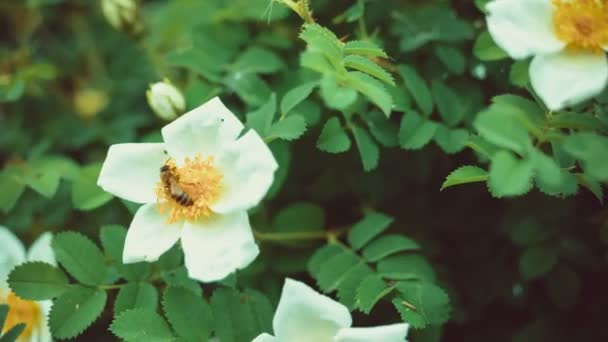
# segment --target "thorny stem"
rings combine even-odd
[[[306,0],[298,0],[298,2],[294,2],[293,0],[272,0],[284,5],[288,7],[297,14],[307,23],[313,23],[315,22],[309,10]]]
[[[340,229],[324,230],[320,231],[302,232],[287,232],[283,233],[271,232],[262,232],[253,230],[254,235],[258,240],[276,242],[287,241],[310,240],[324,240],[331,241],[335,240],[339,236],[347,231],[346,227]]]

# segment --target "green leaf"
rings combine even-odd
[[[9,329],[9,330],[4,332],[0,338],[0,342],[16,342],[19,340],[19,336],[23,331],[26,327],[26,323],[19,323],[21,324],[17,324]]]
[[[576,194],[578,190],[578,181],[575,175],[566,170],[559,170],[560,177],[560,182],[555,184],[546,183],[544,178],[536,177],[536,185],[540,191],[548,195],[554,196],[562,198]]]
[[[415,150],[424,147],[433,138],[438,127],[438,124],[421,116],[413,111],[409,111],[404,114],[401,123],[399,133],[399,140],[401,148]]]
[[[436,285],[429,282],[422,282],[418,281],[414,282],[398,282],[396,285],[397,290],[401,293],[403,299],[413,306],[415,311],[421,315],[427,324],[438,325],[445,323],[450,317],[451,308],[449,298],[445,291]]]
[[[529,72],[530,58],[525,60],[520,60],[513,63],[510,70],[509,75],[509,79],[512,84],[519,87],[524,88],[527,86],[530,81]]]
[[[274,123],[270,128],[268,132],[268,138],[272,139],[276,138],[289,141],[295,140],[302,136],[307,130],[306,121],[301,116],[297,115],[290,115]]]
[[[377,271],[380,276],[384,278],[398,280],[423,280],[433,282],[436,277],[434,270],[426,258],[416,254],[404,254],[400,255],[394,255],[379,261],[377,265]]]
[[[324,292],[330,292],[336,290],[344,279],[346,275],[350,270],[355,268],[361,262],[358,256],[350,251],[344,249],[342,252],[337,254],[326,260],[326,263],[321,264],[317,279],[316,279],[319,286]]]
[[[372,111],[363,118],[367,124],[369,130],[373,137],[381,144],[386,147],[394,147],[398,146],[398,127],[384,115],[378,111]]]
[[[102,312],[105,306],[107,298],[106,292],[102,290],[87,288],[79,286],[75,286],[65,292],[53,302],[48,321],[53,337],[61,339],[68,339],[79,335],[95,321]]]
[[[452,89],[443,83],[435,80],[431,85],[432,92],[440,114],[446,124],[450,126],[454,126],[461,122],[464,117],[465,111],[465,107],[461,101],[459,95],[455,93]]]
[[[51,299],[60,295],[70,287],[67,276],[58,268],[43,262],[28,262],[17,266],[11,271],[8,277],[8,283],[12,291],[22,298],[30,300],[42,300]]]
[[[346,110],[354,103],[357,98],[357,92],[353,89],[337,83],[337,81],[334,77],[326,76],[321,80],[320,87],[320,94],[327,106],[333,109],[342,110]]]
[[[52,198],[55,194],[59,186],[61,176],[57,169],[49,167],[45,159],[43,159],[30,161],[25,165],[20,176],[23,182],[36,192],[47,198]]]
[[[271,91],[268,85],[259,75],[251,73],[245,73],[235,72],[227,77],[224,81],[226,86],[233,90],[244,102],[251,106],[262,106],[271,95]]]
[[[73,206],[78,209],[83,210],[91,210],[99,207],[111,200],[113,195],[105,191],[98,186],[97,183],[102,164],[100,163],[93,163],[82,168],[82,169],[79,175],[72,184],[71,194]]]
[[[372,139],[364,128],[357,126],[353,126],[352,129],[353,135],[358,148],[364,171],[370,171],[376,168],[378,164],[379,158],[379,149],[376,143]]]
[[[280,104],[281,114],[284,115],[288,114],[288,113],[305,99],[310,96],[314,88],[320,84],[316,81],[302,84],[288,91],[283,97]]]
[[[339,119],[336,116],[329,118],[325,124],[317,141],[317,146],[320,150],[331,153],[340,153],[348,151],[351,146],[351,140],[342,127]]]
[[[370,41],[354,40],[346,43],[343,49],[344,53],[348,55],[358,55],[370,57],[379,57],[388,58],[388,55],[379,47]]]
[[[98,285],[103,283],[107,273],[104,257],[98,247],[89,239],[79,233],[73,232],[62,232],[53,237],[52,246],[56,258],[66,270],[66,271],[80,282],[89,285]]]
[[[342,248],[337,245],[333,244],[327,244],[320,248],[315,251],[315,252],[308,261],[307,268],[309,272],[314,278],[318,278],[321,268],[326,261],[332,257],[339,254],[343,252]]]
[[[463,53],[459,50],[455,48],[448,45],[444,45],[438,44],[435,48],[435,54],[438,58],[446,67],[450,72],[460,76],[464,73],[466,66],[466,59]]]
[[[547,121],[544,110],[536,103],[520,96],[509,94],[504,94],[493,97],[492,99],[494,110],[506,112],[510,115],[526,129],[540,139],[544,139],[544,131],[546,131],[546,127]]]
[[[462,151],[466,146],[469,141],[469,132],[465,129],[459,129],[461,128],[453,129],[449,128],[442,124],[439,124],[435,133],[434,138],[435,142],[440,146],[442,150],[448,154],[451,154]]]
[[[397,297],[392,300],[393,305],[399,313],[402,319],[415,329],[421,329],[426,327],[426,321],[422,315],[416,311],[412,309],[411,305],[405,299],[401,297]],[[407,306],[405,305],[407,302]]]
[[[499,151],[492,159],[488,182],[489,188],[493,196],[500,197],[505,197],[521,195],[529,191],[532,185],[533,165],[529,160],[519,160],[509,152],[505,151]]]
[[[490,142],[498,146],[506,148],[514,151],[521,155],[523,155],[528,145],[530,145],[530,139],[526,130],[510,112],[504,111],[505,109],[496,105],[492,105],[486,110],[479,113],[473,124],[481,136]]]
[[[220,82],[224,64],[214,56],[203,49],[199,48],[192,48],[182,51],[173,51],[166,55],[166,61],[169,65],[183,67],[196,73],[201,75],[210,80]]]
[[[556,249],[550,247],[540,246],[531,246],[524,250],[523,254],[519,257],[519,270],[525,279],[535,279],[548,274],[558,262],[558,255]]]
[[[113,334],[127,342],[166,342],[175,341],[175,338],[171,332],[167,323],[161,316],[154,311],[139,308],[125,311],[115,317],[110,327]]]
[[[358,306],[364,314],[368,314],[376,303],[382,298],[392,291],[394,289],[392,287],[388,287],[386,283],[378,276],[374,274],[370,274],[360,284],[357,290],[357,296]]]
[[[579,184],[587,189],[593,193],[595,197],[599,200],[600,204],[603,204],[604,197],[602,188],[600,183],[594,179],[585,174],[575,174],[576,177]]]
[[[542,152],[538,150],[534,149],[530,156],[532,161],[536,177],[536,181],[543,183],[547,187],[551,188],[560,186],[563,180],[562,173],[561,169],[557,163],[553,158],[546,155]]]
[[[321,53],[326,58],[327,58],[332,65],[336,66],[340,64],[343,56],[343,45],[335,35],[333,32],[317,24],[304,24],[301,32],[299,36],[302,39],[307,43],[307,50]]]
[[[8,170],[10,169],[6,168],[0,171],[0,189],[4,189],[0,193],[0,210],[6,213],[12,209],[22,194],[25,189],[25,185],[21,182],[18,179],[13,172]]]
[[[370,76],[364,73],[356,71],[348,72],[347,82],[349,86],[355,89],[361,93],[382,110],[387,117],[390,115],[393,105],[393,99],[382,83]]]
[[[272,93],[267,102],[255,111],[251,112],[246,115],[246,122],[247,126],[255,130],[260,136],[264,137],[268,135],[276,112],[276,95]]]
[[[3,331],[6,319],[9,309],[8,305],[4,304],[0,304],[0,332]]]
[[[301,54],[300,59],[300,63],[302,67],[310,69],[318,72],[324,75],[330,74],[334,72],[334,68],[330,62],[319,52],[306,51]]]
[[[601,181],[608,181],[608,150],[608,138],[589,132],[578,132],[567,137],[563,145],[565,151],[582,162],[585,173],[594,178]]]
[[[272,308],[267,299],[262,294],[253,291],[242,294],[238,293],[236,290],[224,287],[219,287],[214,291],[210,302],[213,313],[215,324],[215,335],[223,342],[244,342],[253,340],[256,336],[263,332],[271,333]]]
[[[418,250],[420,247],[417,242],[405,236],[393,234],[387,234],[389,235],[384,235],[373,241],[363,249],[362,256],[370,262],[376,262],[390,255],[400,252]]]
[[[158,295],[156,288],[152,285],[148,283],[128,283],[119,290],[114,306],[114,315],[116,316],[124,311],[138,308],[155,311],[157,307]]]
[[[355,250],[359,250],[369,242],[388,228],[394,220],[393,218],[384,214],[376,212],[366,214],[366,215],[363,219],[355,224],[350,231],[347,238],[349,243]]]
[[[238,57],[231,67],[234,70],[241,73],[256,73],[267,74],[274,73],[285,67],[285,66],[281,58],[271,51],[255,46],[248,49]]]
[[[213,326],[213,318],[211,308],[207,302],[187,289],[176,287],[168,287],[163,296],[163,307],[165,314],[178,336],[182,337],[187,341],[206,341],[210,334]]]
[[[395,84],[394,80],[390,73],[372,61],[365,57],[357,55],[348,55],[343,60],[345,67],[361,71],[374,77],[386,83],[394,86]]]
[[[165,282],[167,286],[185,288],[189,290],[193,293],[200,296],[201,294],[201,287],[199,283],[195,280],[189,277],[186,267],[183,265],[175,269],[167,271],[162,273],[162,278]]]
[[[413,67],[403,64],[399,66],[399,73],[403,79],[405,85],[415,101],[420,110],[427,116],[430,115],[433,109],[433,99],[430,91],[426,83]]]
[[[504,59],[508,57],[505,51],[498,47],[492,38],[488,31],[483,31],[477,38],[474,44],[473,51],[474,55],[478,58],[483,61],[492,61]]]
[[[315,231],[322,230],[325,225],[325,213],[322,207],[316,204],[309,202],[295,202],[279,211],[272,221],[272,227],[274,231],[287,232],[294,232]]]
[[[119,225],[106,225],[101,227],[100,234],[100,240],[106,255],[117,267],[122,276],[129,281],[137,281],[142,280],[149,276],[151,271],[151,264],[144,262],[125,264],[122,263],[122,257],[127,231],[125,228]]]
[[[458,185],[471,183],[478,182],[483,182],[487,181],[488,177],[488,172],[476,166],[462,166],[451,172],[446,178],[444,182],[441,187],[441,191],[442,190],[448,187]]]
[[[365,263],[359,263],[345,274],[337,290],[337,295],[341,303],[347,306],[351,311],[357,307],[357,291],[363,280],[369,275],[374,274],[374,271]]]

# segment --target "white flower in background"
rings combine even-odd
[[[161,82],[152,83],[146,93],[148,104],[152,109],[161,119],[168,120],[172,120],[174,119],[185,110],[185,99],[179,90],[167,79]]]
[[[119,30],[133,26],[136,22],[137,18],[137,3],[133,0],[101,0],[101,6],[102,12],[110,25]]]
[[[304,283],[287,278],[283,287],[281,297],[273,321],[274,336],[264,333],[255,338],[252,342],[384,342],[404,342],[409,326],[405,323],[401,323],[383,326],[364,328],[351,328],[352,320],[349,310],[345,306],[334,300],[315,291]]]
[[[600,93],[608,80],[608,64],[605,53],[608,48],[608,1],[602,0],[494,0],[485,5],[488,12],[487,20],[488,28],[495,42],[514,59],[523,59],[534,55],[529,71],[532,86],[550,110],[556,110],[586,100]]]
[[[220,280],[236,270],[247,267],[260,252],[254,240],[248,217],[247,210],[257,205],[265,195],[274,180],[274,173],[278,166],[270,150],[257,133],[251,130],[239,137],[244,125],[216,97],[162,128],[163,143],[130,143],[111,145],[97,182],[104,190],[124,199],[144,205],[139,208],[132,221],[126,239],[123,254],[123,262],[155,261],[180,239],[185,257],[185,264],[190,277],[206,282]]]
[[[40,261],[56,265],[54,254],[51,248],[51,241],[52,237],[50,233],[44,233],[35,241],[27,252],[23,245],[15,235],[5,227],[0,226],[0,304],[7,304],[9,309],[3,332],[8,330],[19,323],[24,323],[27,325],[17,340],[19,342],[42,342],[53,341],[47,323],[47,318],[50,311],[51,304],[51,300],[39,301],[31,301],[22,299],[15,295],[10,289],[7,283],[7,279],[10,272],[14,267],[27,261]]]

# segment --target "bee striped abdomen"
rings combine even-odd
[[[175,201],[184,206],[189,206],[193,205],[193,202],[191,198],[184,192],[177,194],[173,192],[172,191],[171,196]]]

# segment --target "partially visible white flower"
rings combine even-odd
[[[137,26],[137,4],[135,0],[102,0],[101,4],[102,12],[111,26],[118,30],[123,30]]]
[[[608,80],[608,62],[604,51],[608,48],[608,2],[596,0],[495,0],[486,4],[488,29],[495,42],[514,59],[523,59],[534,55],[529,71],[531,83],[534,89],[550,110],[558,110],[585,100],[597,95],[603,90]]]
[[[185,110],[185,99],[181,93],[169,80],[165,79],[164,81],[151,84],[146,93],[148,104],[157,115],[161,118],[168,121],[174,119]]]
[[[15,295],[10,289],[7,283],[9,273],[16,266],[27,261],[40,261],[56,265],[55,257],[51,248],[51,243],[52,235],[49,233],[42,234],[32,245],[26,254],[24,246],[19,240],[11,231],[0,225],[0,304],[7,304],[9,309],[5,324],[4,331],[5,331],[20,323],[25,323],[26,327],[18,338],[17,342],[47,342],[52,341],[51,334],[47,324],[48,315],[50,311],[51,304],[51,300],[37,301],[31,301],[22,299]]]
[[[269,148],[255,131],[251,130],[241,135],[244,126],[232,112],[216,97],[162,128],[163,143],[129,143],[112,145],[103,164],[98,183],[104,190],[129,201],[144,204],[137,211],[129,228],[123,252],[123,262],[155,261],[179,240],[184,251],[186,267],[190,277],[205,282],[221,280],[231,273],[249,265],[259,253],[250,225],[247,210],[259,204],[272,184],[278,165]]]
[[[343,305],[328,297],[318,293],[304,283],[287,278],[285,282],[276,312],[273,319],[274,336],[264,333],[255,338],[252,342],[384,342],[404,342],[409,326],[405,323],[400,323],[382,326],[365,328],[351,328],[352,320],[349,310]]]

